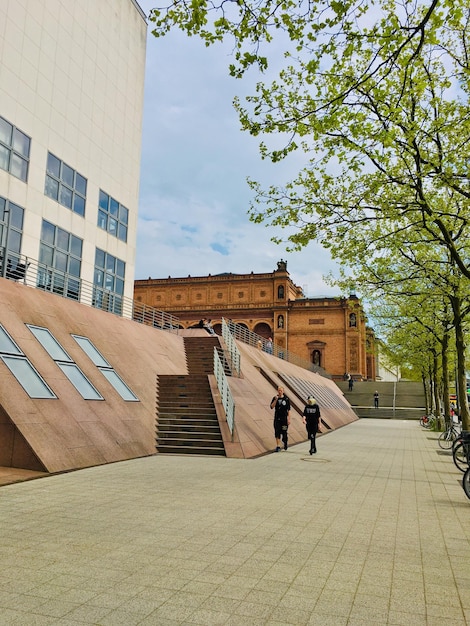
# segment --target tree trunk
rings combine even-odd
[[[450,420],[449,387],[448,355],[449,337],[448,331],[444,330],[441,347],[442,346],[441,356],[442,368],[443,390],[444,414],[445,425],[447,426],[450,425]]]
[[[470,416],[467,396],[466,379],[466,370],[465,353],[466,349],[463,329],[462,324],[462,318],[460,306],[460,298],[456,296],[450,296],[451,303],[454,317],[455,337],[457,361],[457,393],[460,405],[460,415],[462,422],[462,429],[469,430],[470,420]]]

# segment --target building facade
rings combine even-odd
[[[135,0],[1,0],[0,10],[0,275],[22,279],[27,272],[34,286],[80,301],[92,299],[88,304],[120,313],[122,297],[132,298],[133,292],[139,185],[147,25],[144,14]],[[94,286],[85,292],[84,283]]]
[[[281,260],[273,273],[224,274],[199,277],[135,280],[134,299],[142,304],[168,312],[178,317],[183,328],[194,327],[203,316],[211,319],[213,327],[218,331],[222,318],[231,320],[266,339],[272,337],[274,344],[324,369],[335,379],[340,379],[348,372],[357,380],[375,380],[375,338],[372,329],[368,328],[365,314],[359,299],[352,295],[348,298],[323,297],[319,298],[305,298],[302,289],[293,283],[287,270],[287,263]]]

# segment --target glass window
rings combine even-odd
[[[0,353],[4,353],[16,355],[22,355],[22,352],[9,335],[1,325],[0,327]]]
[[[0,117],[0,167],[21,180],[26,182],[28,174],[29,159],[31,139],[21,131],[6,120]]]
[[[23,231],[23,227],[24,209],[21,207],[5,199],[0,197],[0,245],[6,243],[6,238],[5,234],[7,229],[9,229],[8,238],[8,252],[14,255],[8,255],[9,264],[10,262],[14,268],[16,264],[21,261],[20,256]],[[8,276],[6,277],[16,279],[14,276]]]
[[[101,395],[81,371],[76,364],[58,362],[57,364],[83,398],[87,400],[101,400],[105,399]]]
[[[32,398],[45,399],[51,399],[56,398],[56,396],[26,357],[17,357],[4,355],[0,355],[0,357],[27,394]]]
[[[72,360],[48,329],[30,325],[27,324],[27,326],[51,357],[55,360],[70,362],[74,362]]]
[[[48,153],[47,164],[47,172],[53,175],[58,179],[60,179],[60,171],[61,161],[51,153]]]
[[[48,329],[31,325],[27,325],[33,334],[67,377],[84,399],[97,399],[102,400],[103,398],[78,367]]]
[[[101,367],[111,367],[110,365],[106,360],[96,348],[92,342],[87,338],[82,336],[72,335],[75,340],[96,366]]]
[[[0,357],[19,383],[30,397],[35,398],[55,398],[56,396],[47,385],[23,353],[4,328],[0,324]]]
[[[80,280],[81,266],[81,258],[83,241],[70,233],[44,220],[43,219],[39,258],[41,266],[38,271],[38,281],[37,286],[43,289],[49,290],[71,299],[77,300],[80,292],[81,284]],[[43,280],[46,275],[48,280]]]
[[[93,306],[121,315],[123,306],[122,297],[124,290],[125,263],[121,260],[97,248],[95,254],[94,290],[93,291]]]
[[[137,401],[139,400],[122,379],[109,364],[88,338],[75,335],[71,335],[73,337],[95,365],[97,366],[108,381],[121,396],[125,401]]]
[[[52,154],[48,152],[47,165],[47,170],[44,194],[57,201],[74,212],[83,217],[85,214],[87,179]]]
[[[13,128],[11,124],[4,119],[0,117],[0,141],[7,145],[11,146],[12,138],[12,134]]]
[[[104,191],[100,190],[99,199],[98,222],[98,226],[123,241],[127,242],[128,209],[122,205],[116,200],[108,195]]]

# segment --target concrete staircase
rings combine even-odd
[[[348,391],[348,381],[342,381],[337,383],[349,403],[360,418],[372,417],[376,418],[401,419],[419,419],[425,412],[425,401],[422,383],[402,381],[397,383],[381,381],[373,382],[365,381],[354,382],[353,391]],[[374,409],[374,393],[377,389],[379,396],[379,409]]]
[[[207,374],[213,374],[213,355],[214,347],[220,348],[219,337],[203,336],[201,337],[185,337],[184,342],[188,371],[188,375],[162,375],[158,377],[157,425],[156,447],[158,452],[207,455],[225,455],[225,451]]]

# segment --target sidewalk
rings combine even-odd
[[[418,422],[366,419],[319,437],[317,455],[308,456],[308,442],[255,460],[158,455],[0,487],[0,625],[37,626],[231,625],[360,626],[403,625],[461,626],[470,623],[470,504],[461,487],[461,476],[448,453],[439,450],[435,434],[421,429]]]

